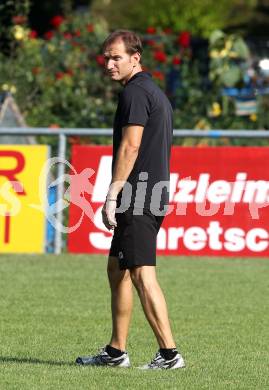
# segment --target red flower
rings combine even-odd
[[[73,38],[72,34],[69,32],[64,32],[63,34],[64,38],[68,40]]]
[[[40,73],[41,72],[41,68],[39,67],[33,67],[32,70],[32,74],[36,75]]]
[[[97,63],[101,66],[104,66],[105,62],[105,60],[103,56],[104,55],[97,55],[95,58]]]
[[[86,27],[88,32],[91,33],[94,31],[94,26],[92,24],[88,24]]]
[[[76,30],[74,34],[76,37],[80,37],[81,35],[81,31],[80,30]]]
[[[164,74],[162,72],[158,71],[154,71],[152,74],[154,78],[158,79],[162,81],[164,80]]]
[[[55,28],[57,29],[64,21],[64,17],[60,15],[58,15],[54,16],[50,21],[50,24]]]
[[[166,28],[165,29],[164,27],[163,32],[168,35],[173,33],[173,32],[172,28],[168,27]]]
[[[69,144],[75,145],[73,144],[81,144],[81,137],[77,136],[69,136],[68,139]]]
[[[180,65],[181,61],[181,58],[178,56],[174,56],[172,60],[173,65]]]
[[[164,54],[166,53],[160,50],[157,51],[155,51],[154,54],[154,59],[159,62],[164,63],[166,62],[167,58],[166,54]]]
[[[56,80],[61,80],[65,75],[65,73],[63,72],[57,72],[55,75]]]
[[[145,42],[148,44],[148,45],[153,47],[154,45],[155,47],[156,42],[153,40],[149,40]]]
[[[155,34],[156,32],[156,28],[151,26],[147,27],[146,33],[147,32],[149,34]]]
[[[36,31],[35,30],[31,30],[29,33],[29,35],[28,35],[30,39],[36,39],[38,35]]]
[[[71,45],[74,47],[79,47],[80,45],[80,43],[75,41],[71,41]]]
[[[178,42],[183,48],[187,48],[190,47],[191,39],[191,35],[188,31],[184,31],[180,33],[178,37]]]
[[[44,38],[48,40],[51,40],[53,38],[54,34],[54,32],[52,31],[48,31],[44,34]]]
[[[56,123],[53,123],[49,125],[49,128],[55,128],[56,129],[61,127]]]
[[[26,23],[27,19],[26,16],[21,15],[17,15],[12,17],[12,22],[17,25],[23,24]]]
[[[75,74],[74,73],[72,69],[68,69],[65,74],[71,77]]]

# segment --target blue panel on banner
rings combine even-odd
[[[55,229],[47,219],[46,238],[46,252],[49,253],[53,253],[54,251],[55,230]],[[57,196],[57,187],[55,186],[53,187],[49,187],[48,192],[48,201],[49,205],[55,204]]]
[[[240,96],[241,97],[253,96],[254,94],[254,90],[255,89],[246,87],[244,88],[237,88],[227,87],[222,89],[222,95],[227,96],[236,97]]]

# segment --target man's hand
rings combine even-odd
[[[115,211],[117,206],[117,202],[116,201],[107,199],[102,209],[102,216],[103,222],[107,229],[110,230],[114,230],[114,229],[117,225],[117,223],[115,217]]]

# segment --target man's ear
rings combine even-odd
[[[140,53],[136,52],[137,53],[133,54],[133,57],[136,63],[140,63],[141,56]]]

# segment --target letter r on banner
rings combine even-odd
[[[16,163],[16,166],[12,168],[1,169],[1,164],[0,167],[0,176],[2,176],[6,177],[8,181],[10,181],[13,187],[14,191],[20,195],[26,195],[26,192],[24,191],[22,183],[18,180],[17,179],[15,175],[23,171],[25,164],[25,159],[22,153],[18,151],[12,150],[1,150],[0,153],[0,157],[9,158],[15,159]]]

